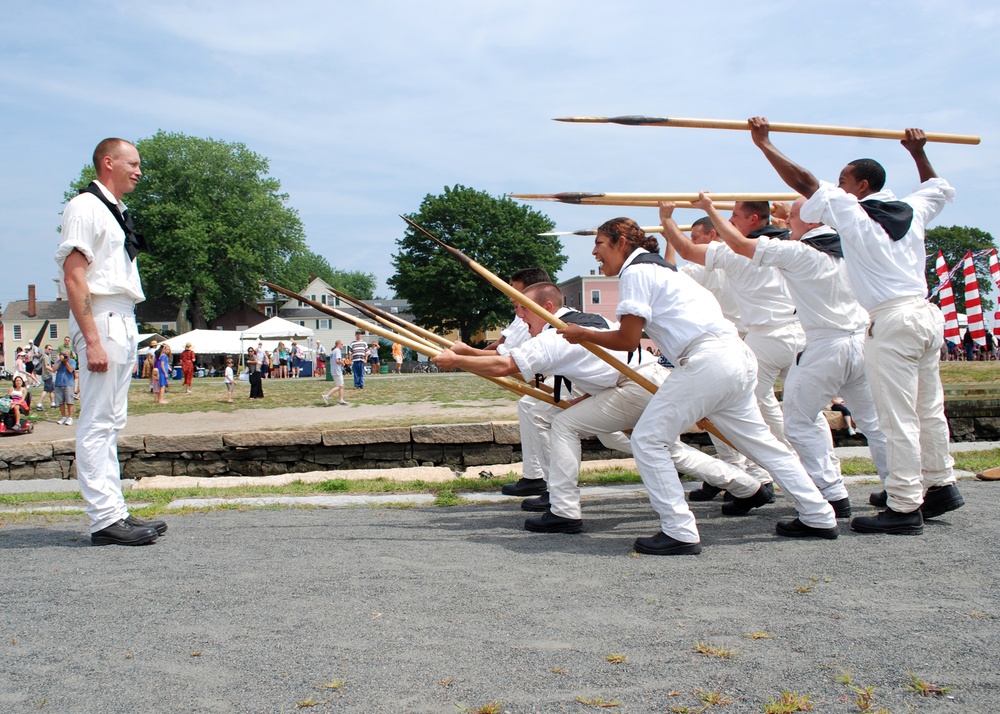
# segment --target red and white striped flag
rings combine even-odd
[[[976,273],[971,251],[969,251],[964,259],[963,270],[965,278],[965,306],[967,318],[967,327],[974,342],[979,345],[985,345],[985,330]]]
[[[935,267],[939,281],[938,294],[940,307],[945,321],[944,339],[953,341],[956,345],[960,340],[960,334],[954,297],[949,271],[942,251],[939,250],[936,260]]]
[[[992,248],[989,253],[989,269],[992,277],[999,290],[1000,288],[1000,265],[998,262],[997,252],[996,248]]]

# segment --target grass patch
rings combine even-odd
[[[713,645],[709,643],[698,641],[692,649],[696,652],[705,656],[723,659],[732,659],[736,656],[733,650],[720,646]]]
[[[911,681],[905,687],[910,691],[915,692],[923,697],[940,696],[945,694],[952,688],[938,686],[920,678],[911,671],[907,671]]]
[[[763,711],[767,714],[791,714],[795,712],[804,712],[811,711],[816,704],[810,700],[811,695],[802,695],[792,692],[785,691],[781,693],[779,698],[771,700],[763,706]]]

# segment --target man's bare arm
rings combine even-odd
[[[775,169],[781,179],[791,188],[807,198],[811,197],[819,187],[819,182],[812,173],[792,161],[775,148],[769,138],[769,123],[767,119],[762,117],[754,117],[748,120],[753,141],[758,146]]]
[[[108,370],[108,358],[100,340],[92,309],[92,299],[86,274],[89,263],[86,257],[78,250],[74,250],[64,259],[64,283],[68,297],[69,306],[86,343],[86,351],[87,367],[89,371],[103,372]]]
[[[622,315],[620,319],[620,325],[618,330],[608,331],[602,331],[585,328],[575,324],[567,324],[565,328],[558,331],[567,341],[573,344],[588,342],[611,350],[622,351],[630,351],[638,348],[645,322],[644,318],[634,315]]]
[[[460,369],[484,376],[499,377],[507,376],[521,372],[510,355],[503,356],[499,355],[485,356],[460,355],[449,349],[445,349],[431,360],[443,369]]]
[[[671,202],[660,202],[659,207],[660,220],[664,230],[663,235],[668,244],[685,260],[701,265],[705,265],[705,256],[707,252],[707,246],[694,244],[679,228],[671,216],[676,205]]]
[[[908,128],[905,130],[906,138],[900,142],[909,152],[915,161],[921,183],[933,178],[938,178],[938,176],[930,163],[928,158],[925,153],[924,148],[926,141],[926,136],[923,130],[914,128]]]
[[[707,215],[712,221],[718,235],[734,252],[749,258],[753,257],[758,242],[756,238],[745,238],[718,210],[714,205],[709,194],[700,191],[699,198],[692,205],[705,211]]]

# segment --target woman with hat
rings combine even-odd
[[[192,348],[193,346],[191,342],[186,342],[184,351],[180,354],[180,363],[182,370],[183,381],[187,395],[191,393],[191,387],[194,370],[196,355]]]

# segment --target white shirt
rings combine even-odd
[[[234,372],[232,366],[226,366],[224,376],[224,383],[234,383]]]
[[[636,256],[647,251],[637,248],[626,260],[620,272],[619,291],[620,298],[616,310],[616,316],[635,315],[645,320],[645,332],[672,363],[677,364],[691,343],[708,334],[739,338],[735,326],[722,315],[721,307],[715,297],[686,274],[651,264],[641,264],[629,267]]]
[[[762,237],[758,241],[752,261],[752,265],[776,267],[782,273],[797,310],[797,315],[804,330],[831,329],[853,332],[868,324],[868,315],[855,299],[847,277],[843,260],[797,240],[784,240]],[[832,233],[833,229],[827,226],[821,226],[803,235],[802,240],[814,236]]]
[[[339,365],[343,365],[343,356],[341,348],[334,347],[331,353],[331,358],[333,363]]]
[[[136,302],[144,301],[144,296],[136,262],[129,259],[125,249],[125,233],[109,209],[95,196],[89,193],[83,193],[70,200],[63,212],[61,234],[62,240],[55,254],[55,259],[61,270],[67,256],[75,250],[84,255],[89,263],[86,273],[87,285],[92,295],[123,295]],[[125,212],[125,205],[116,199],[102,184],[94,181],[109,201],[118,205],[119,211]]]
[[[501,355],[505,355],[509,354],[510,350],[518,347],[528,341],[531,337],[528,325],[520,317],[516,317],[501,333],[504,338],[504,342],[497,346],[497,353]]]
[[[927,289],[924,271],[925,261],[925,225],[940,213],[945,204],[954,200],[955,190],[943,179],[935,178],[921,183],[913,193],[902,200],[913,208],[913,217],[910,229],[901,240],[893,241],[881,226],[868,216],[856,197],[827,182],[820,182],[820,187],[800,209],[801,220],[808,222],[824,222],[836,228],[841,237],[847,272],[857,300],[869,312],[885,302],[902,297],[926,297]],[[891,191],[885,189],[864,199],[884,201],[898,200]]]
[[[790,323],[796,320],[794,303],[779,272],[772,268],[759,268],[751,263],[750,259],[736,253],[724,243],[712,242],[707,247],[704,266],[709,270],[725,270],[740,308],[740,313],[743,323],[749,328],[756,326],[772,326]]]
[[[554,329],[547,325],[539,334],[510,351],[510,356],[517,365],[526,381],[531,382],[536,374],[560,375],[572,381],[574,392],[594,394],[616,385],[621,373],[582,346],[569,343]],[[627,362],[628,356],[625,352],[609,351],[611,355],[623,362]],[[570,310],[563,308],[556,312],[556,317],[562,317]],[[611,331],[619,328],[617,323],[609,322]]]
[[[710,291],[718,300],[724,316],[734,324],[740,333],[746,333],[746,328],[741,319],[739,304],[725,271],[718,271],[708,270],[703,266],[688,262],[679,269],[691,277],[703,287]]]

